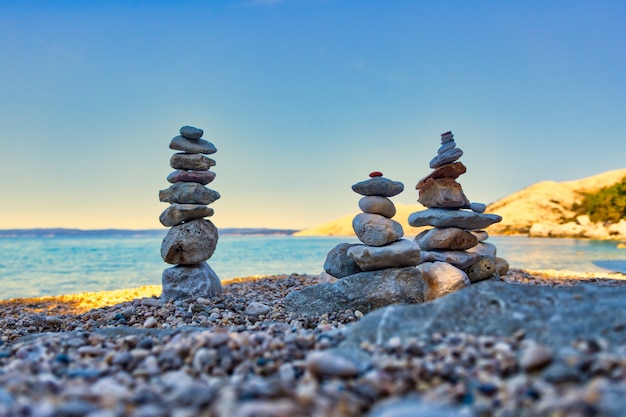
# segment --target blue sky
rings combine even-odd
[[[365,0],[137,1],[4,1],[0,2],[0,227],[159,228],[158,216],[167,206],[158,201],[158,190],[168,187],[170,140],[182,125],[199,126],[216,146],[217,176],[211,186],[223,195],[213,206],[217,227],[268,227],[307,228],[358,210],[358,197],[349,187],[375,170],[405,184],[405,190],[394,202],[416,204],[415,182],[430,172],[428,164],[437,151],[440,133],[452,129],[469,172],[458,179],[470,200],[489,203],[541,180],[571,180],[626,166],[626,1],[369,1]]]

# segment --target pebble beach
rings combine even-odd
[[[287,314],[281,301],[288,293],[325,280],[323,276],[285,275],[236,279],[224,282],[224,294],[210,299],[201,298],[160,304],[160,285],[136,289],[41,298],[0,301],[0,416],[39,416],[140,417],[173,416],[400,416],[401,409],[422,410],[429,416],[623,416],[624,409],[613,410],[613,399],[626,396],[626,352],[608,348],[601,340],[576,343],[559,350],[551,349],[527,339],[522,331],[507,337],[478,336],[464,333],[436,334],[402,343],[392,338],[386,345],[361,344],[362,358],[348,360],[337,351],[349,326],[363,317],[363,312],[350,310],[314,317]],[[512,284],[543,285],[551,280],[550,272],[512,270],[502,279]],[[581,278],[561,272],[553,277],[561,281],[580,279],[624,279],[622,274],[587,274]]]

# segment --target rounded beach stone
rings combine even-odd
[[[484,213],[486,209],[486,205],[482,203],[473,202],[469,204],[469,208],[473,211],[477,213]]]
[[[171,183],[184,182],[192,182],[201,184],[205,185],[213,181],[216,177],[216,173],[211,171],[194,171],[176,170],[167,176],[167,181]]]
[[[264,304],[257,302],[251,302],[247,307],[245,313],[250,316],[257,316],[264,315],[270,312],[272,308]]]
[[[220,194],[216,191],[207,188],[198,183],[192,182],[176,182],[167,189],[159,191],[159,200],[163,202],[185,204],[195,204],[208,205],[220,198]]]
[[[206,140],[202,139],[190,139],[183,136],[175,136],[171,141],[169,145],[170,149],[177,150],[189,153],[210,154],[216,153],[217,151],[216,147],[210,142]]]
[[[438,150],[437,153],[439,155],[456,147],[456,142],[455,144],[454,140],[452,140],[448,142],[442,144]]]
[[[381,177],[383,176],[382,172],[376,171],[369,173],[369,177]]]
[[[324,270],[330,275],[336,278],[343,278],[358,273],[362,271],[356,263],[347,253],[348,250],[357,244],[341,243],[328,252],[324,265]]]
[[[471,233],[475,235],[477,237],[478,241],[478,242],[482,242],[488,239],[489,235],[487,234],[489,233],[484,230],[472,230]]]
[[[422,250],[420,253],[420,262],[432,262],[439,261],[448,263],[460,269],[465,269],[477,261],[481,257],[478,254],[465,251],[444,251],[440,250],[436,251],[428,251]]]
[[[187,265],[200,263],[210,258],[214,252],[218,239],[218,231],[214,224],[210,221],[205,219],[197,219],[172,227],[168,232],[161,245],[161,256],[164,261],[171,264],[178,264]]]
[[[471,248],[467,249],[467,252],[475,253],[481,256],[485,256],[493,258],[497,257],[496,256],[497,250],[496,246],[490,243],[486,242],[480,242],[475,246]]]
[[[165,269],[162,275],[162,283],[163,291],[161,295],[161,300],[165,302],[172,299],[176,300],[201,297],[206,298],[223,293],[221,282],[218,276],[206,262],[202,262],[194,265],[180,265]]]
[[[457,291],[462,288],[470,285],[470,281],[466,273],[446,262],[426,262],[417,266],[425,283],[424,294],[425,301],[431,301],[435,299]]]
[[[198,139],[202,137],[204,132],[202,131],[204,130],[194,127],[188,126],[184,126],[180,128],[180,134],[186,138],[193,139]]]
[[[355,245],[348,249],[347,253],[363,271],[370,271],[379,270],[387,268],[400,268],[412,266],[417,266],[420,262],[420,250],[416,243],[405,239],[401,239],[380,247],[376,247],[364,245]]]
[[[460,184],[453,179],[449,178],[439,178],[437,179],[429,179],[424,182],[419,190],[419,196],[418,201],[427,208],[469,208],[469,201],[465,195]]]
[[[441,142],[444,143],[453,140],[454,136],[451,131],[449,131],[441,134]]]
[[[463,151],[459,148],[456,147],[434,157],[430,162],[429,166],[434,169],[443,165],[451,163],[459,159],[463,155]]]
[[[383,216],[388,218],[392,218],[396,213],[396,208],[392,201],[386,197],[376,196],[366,196],[361,198],[358,204],[360,209],[365,213],[375,214],[379,214]]]
[[[464,270],[471,282],[474,283],[493,277],[497,272],[496,263],[494,258],[486,256],[481,256],[479,260]]]
[[[374,246],[382,246],[400,239],[404,234],[401,224],[393,220],[377,214],[359,213],[353,220],[352,226],[359,240],[367,245]]]
[[[400,193],[404,190],[404,186],[401,182],[395,181],[382,177],[373,177],[369,179],[352,185],[352,190],[359,194],[366,196],[376,196],[391,197]]]
[[[216,165],[216,161],[201,154],[175,153],[170,159],[170,165],[173,169],[182,170],[192,170],[205,171]]]
[[[214,210],[204,205],[184,204],[179,204],[175,203],[170,205],[167,209],[162,212],[159,218],[161,224],[167,227],[178,225],[185,221],[212,216],[214,214]]]
[[[508,272],[509,268],[509,263],[504,258],[496,257],[495,260],[496,269],[499,275],[502,276],[506,274]]]
[[[428,251],[433,250],[464,250],[476,246],[478,243],[478,239],[470,232],[463,229],[450,227],[451,228],[436,228],[427,230],[422,232],[416,236],[415,241],[419,245],[420,249]]]

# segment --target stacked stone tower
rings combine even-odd
[[[487,205],[480,203],[470,203],[456,179],[466,172],[466,167],[458,161],[463,154],[462,150],[456,146],[452,132],[447,132],[441,135],[441,145],[436,156],[431,160],[430,165],[433,171],[417,183],[416,188],[419,193],[418,201],[428,209],[409,215],[409,224],[414,227],[429,226],[434,227],[418,234],[415,239],[421,250],[421,260],[419,268],[425,281],[437,294],[453,291],[465,285],[489,278],[495,275],[506,273],[508,266],[505,260],[496,257],[496,246],[485,242],[489,235],[483,229],[494,223],[501,221],[502,217],[494,214],[484,214]]]
[[[168,188],[159,192],[159,201],[171,204],[160,216],[160,222],[167,227],[171,227],[161,245],[161,255],[164,261],[175,266],[164,270],[162,277],[163,292],[161,296],[161,300],[207,297],[223,291],[219,278],[206,261],[213,255],[218,239],[218,230],[212,222],[204,217],[213,216],[214,210],[207,206],[221,197],[219,193],[204,186],[215,180],[216,173],[209,169],[216,164],[214,160],[206,156],[217,152],[215,146],[209,141],[202,139],[204,131],[195,127],[185,126],[180,129],[180,135],[173,138],[170,143],[170,149],[182,151],[173,155],[170,160],[170,166],[175,170],[166,178],[172,185]]]

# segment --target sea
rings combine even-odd
[[[0,238],[0,299],[32,297],[129,288],[147,285],[160,285],[162,270],[170,266],[164,263],[160,256],[161,236],[130,235],[124,236],[110,236],[105,234],[93,236],[21,236]],[[291,274],[319,274],[329,250],[341,242],[358,243],[357,238],[337,237],[299,237],[288,235],[225,235],[220,237],[216,250],[209,263],[222,280],[239,277]],[[534,238],[515,236],[492,236],[487,240],[498,247],[498,256],[506,258],[511,267],[536,270],[551,269],[584,272],[618,272],[626,274],[626,249],[618,247],[617,242],[553,238]]]

